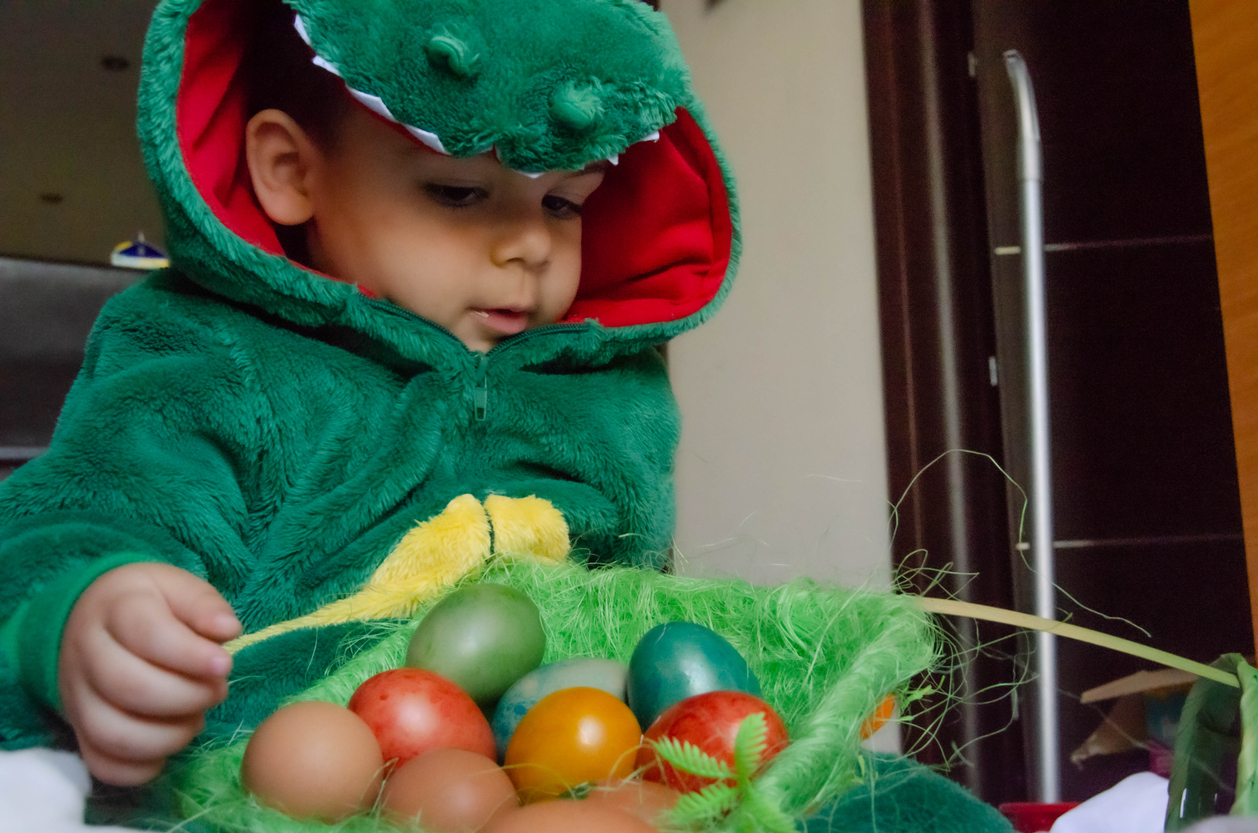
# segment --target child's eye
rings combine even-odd
[[[543,207],[553,216],[562,219],[567,219],[580,217],[583,206],[563,197],[552,195],[546,195],[542,201]]]
[[[468,207],[478,204],[488,197],[488,193],[485,189],[473,186],[465,186],[434,183],[428,183],[423,186],[425,193],[431,198],[440,204],[452,207]]]

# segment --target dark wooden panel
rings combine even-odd
[[[1196,534],[1239,534],[1240,522],[1224,353],[1211,246],[1203,243],[1050,253],[1047,257],[1056,539],[1079,539]]]
[[[1055,0],[1051,3],[979,1],[976,55],[988,102],[984,108],[991,167],[1004,168],[1012,180],[1014,163],[1014,123],[987,117],[994,112],[1012,113],[1011,96],[1001,54],[1008,48],[1022,53],[1033,78],[1043,141],[1045,240],[1049,242],[1109,240],[1209,233],[1210,220],[1187,2],[1124,3],[1089,0]],[[1019,242],[1015,191],[988,193],[993,213],[993,243],[1000,246]]]

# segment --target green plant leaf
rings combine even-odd
[[[749,780],[759,768],[767,742],[767,724],[763,712],[757,712],[747,716],[740,724],[734,741],[734,768],[740,780]]]
[[[734,827],[742,833],[797,833],[798,829],[796,821],[756,789],[749,784],[742,791],[742,802],[738,812]]]
[[[1000,608],[948,599],[912,597],[918,607],[932,613],[966,617],[1051,633],[1128,654],[1239,688],[1240,684],[1237,674],[1184,658],[1146,645],[1067,623]]]
[[[734,773],[727,764],[712,757],[688,741],[679,741],[667,736],[655,741],[655,749],[659,757],[677,769],[697,776],[718,779],[734,778]]]
[[[675,824],[682,827],[701,827],[708,826],[729,813],[738,803],[740,796],[739,791],[729,783],[719,782],[710,785],[698,792],[684,794],[676,803],[670,815],[670,820]]]

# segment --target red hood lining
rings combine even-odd
[[[662,129],[659,141],[637,143],[623,152],[583,210],[583,259],[581,288],[564,321],[598,320],[604,326],[616,327],[679,320],[700,310],[720,291],[730,259],[734,229],[720,165],[703,130],[686,110],[678,109],[676,122]],[[182,156],[191,180],[217,219],[244,241],[274,255],[284,256],[276,233],[255,199],[244,157],[244,129],[247,119],[248,87],[241,68],[252,22],[248,0],[206,0],[188,20],[184,61],[176,108],[176,130]]]

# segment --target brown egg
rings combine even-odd
[[[531,804],[520,809],[507,811],[497,816],[483,829],[481,833],[657,833],[655,828],[629,813],[581,800],[568,800],[564,799]]]
[[[382,795],[382,805],[386,811],[400,820],[411,821],[428,833],[471,833],[481,828],[498,812],[519,806],[511,779],[494,761],[482,755],[461,749],[442,748],[427,751],[409,760],[387,778]]]
[[[346,708],[328,702],[308,701],[289,705],[276,711],[257,728],[246,747],[241,770],[243,785],[262,803],[295,818],[316,817],[329,822],[338,821],[373,804],[379,792],[384,763],[378,743],[366,723]]]
[[[656,823],[659,814],[672,810],[680,797],[679,792],[660,783],[633,779],[622,780],[612,779],[604,779],[596,784],[590,791],[585,800],[599,806],[607,807],[627,812],[649,823]]]

